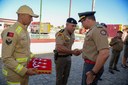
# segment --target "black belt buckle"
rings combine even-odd
[[[69,55],[58,55],[58,57],[65,57],[72,56],[72,54],[67,54]]]

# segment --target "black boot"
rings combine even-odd
[[[119,68],[118,70],[116,66],[113,70],[120,72]]]
[[[109,69],[109,71],[111,74],[115,74],[114,73],[112,69]]]
[[[121,64],[122,67],[126,69],[127,67],[128,69],[128,66],[126,65]]]

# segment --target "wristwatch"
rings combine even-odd
[[[98,75],[92,70],[90,71],[92,75]]]

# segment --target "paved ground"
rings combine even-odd
[[[118,67],[120,70],[120,72],[113,71],[116,73],[114,74],[112,74],[108,72],[108,68],[109,58],[107,62],[105,65],[105,69],[104,73],[102,77],[103,80],[101,82],[100,80],[98,85],[128,85],[128,69],[125,69],[121,67],[121,59],[119,60]],[[44,55],[40,54],[42,55],[38,55],[38,57],[44,57],[51,58],[52,60],[52,74],[48,74],[47,76],[46,74],[31,76],[30,78],[29,85],[55,85],[55,77],[56,79],[55,70],[55,66],[53,58],[53,54],[42,54]],[[73,56],[72,59],[72,65],[70,75],[68,82],[68,85],[80,85],[81,81],[82,70],[83,66],[83,61],[81,57],[79,56],[80,57]],[[5,82],[5,80],[1,72],[1,66],[2,64],[0,59],[0,85],[6,85]]]

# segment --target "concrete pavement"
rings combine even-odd
[[[101,82],[100,80],[98,85],[128,85],[128,69],[125,69],[121,67],[121,57],[120,57],[118,65],[118,67],[120,70],[120,72],[113,71],[116,73],[114,74],[112,74],[108,72],[108,65],[110,57],[109,58],[106,63],[105,66],[105,70],[103,76],[102,74],[102,79],[103,79]],[[46,54],[41,54],[36,56],[40,57],[53,59],[52,60],[52,74],[47,74],[35,75],[30,77],[29,85],[55,85],[55,81],[56,77],[55,72],[55,66],[53,57],[53,53],[50,53]],[[83,59],[81,58],[81,54],[80,56],[72,56],[72,63],[71,70],[69,78],[68,83],[67,85],[81,85],[82,72],[83,68]],[[5,82],[5,80],[2,74],[1,73],[1,60],[0,62],[0,85],[6,85]]]

